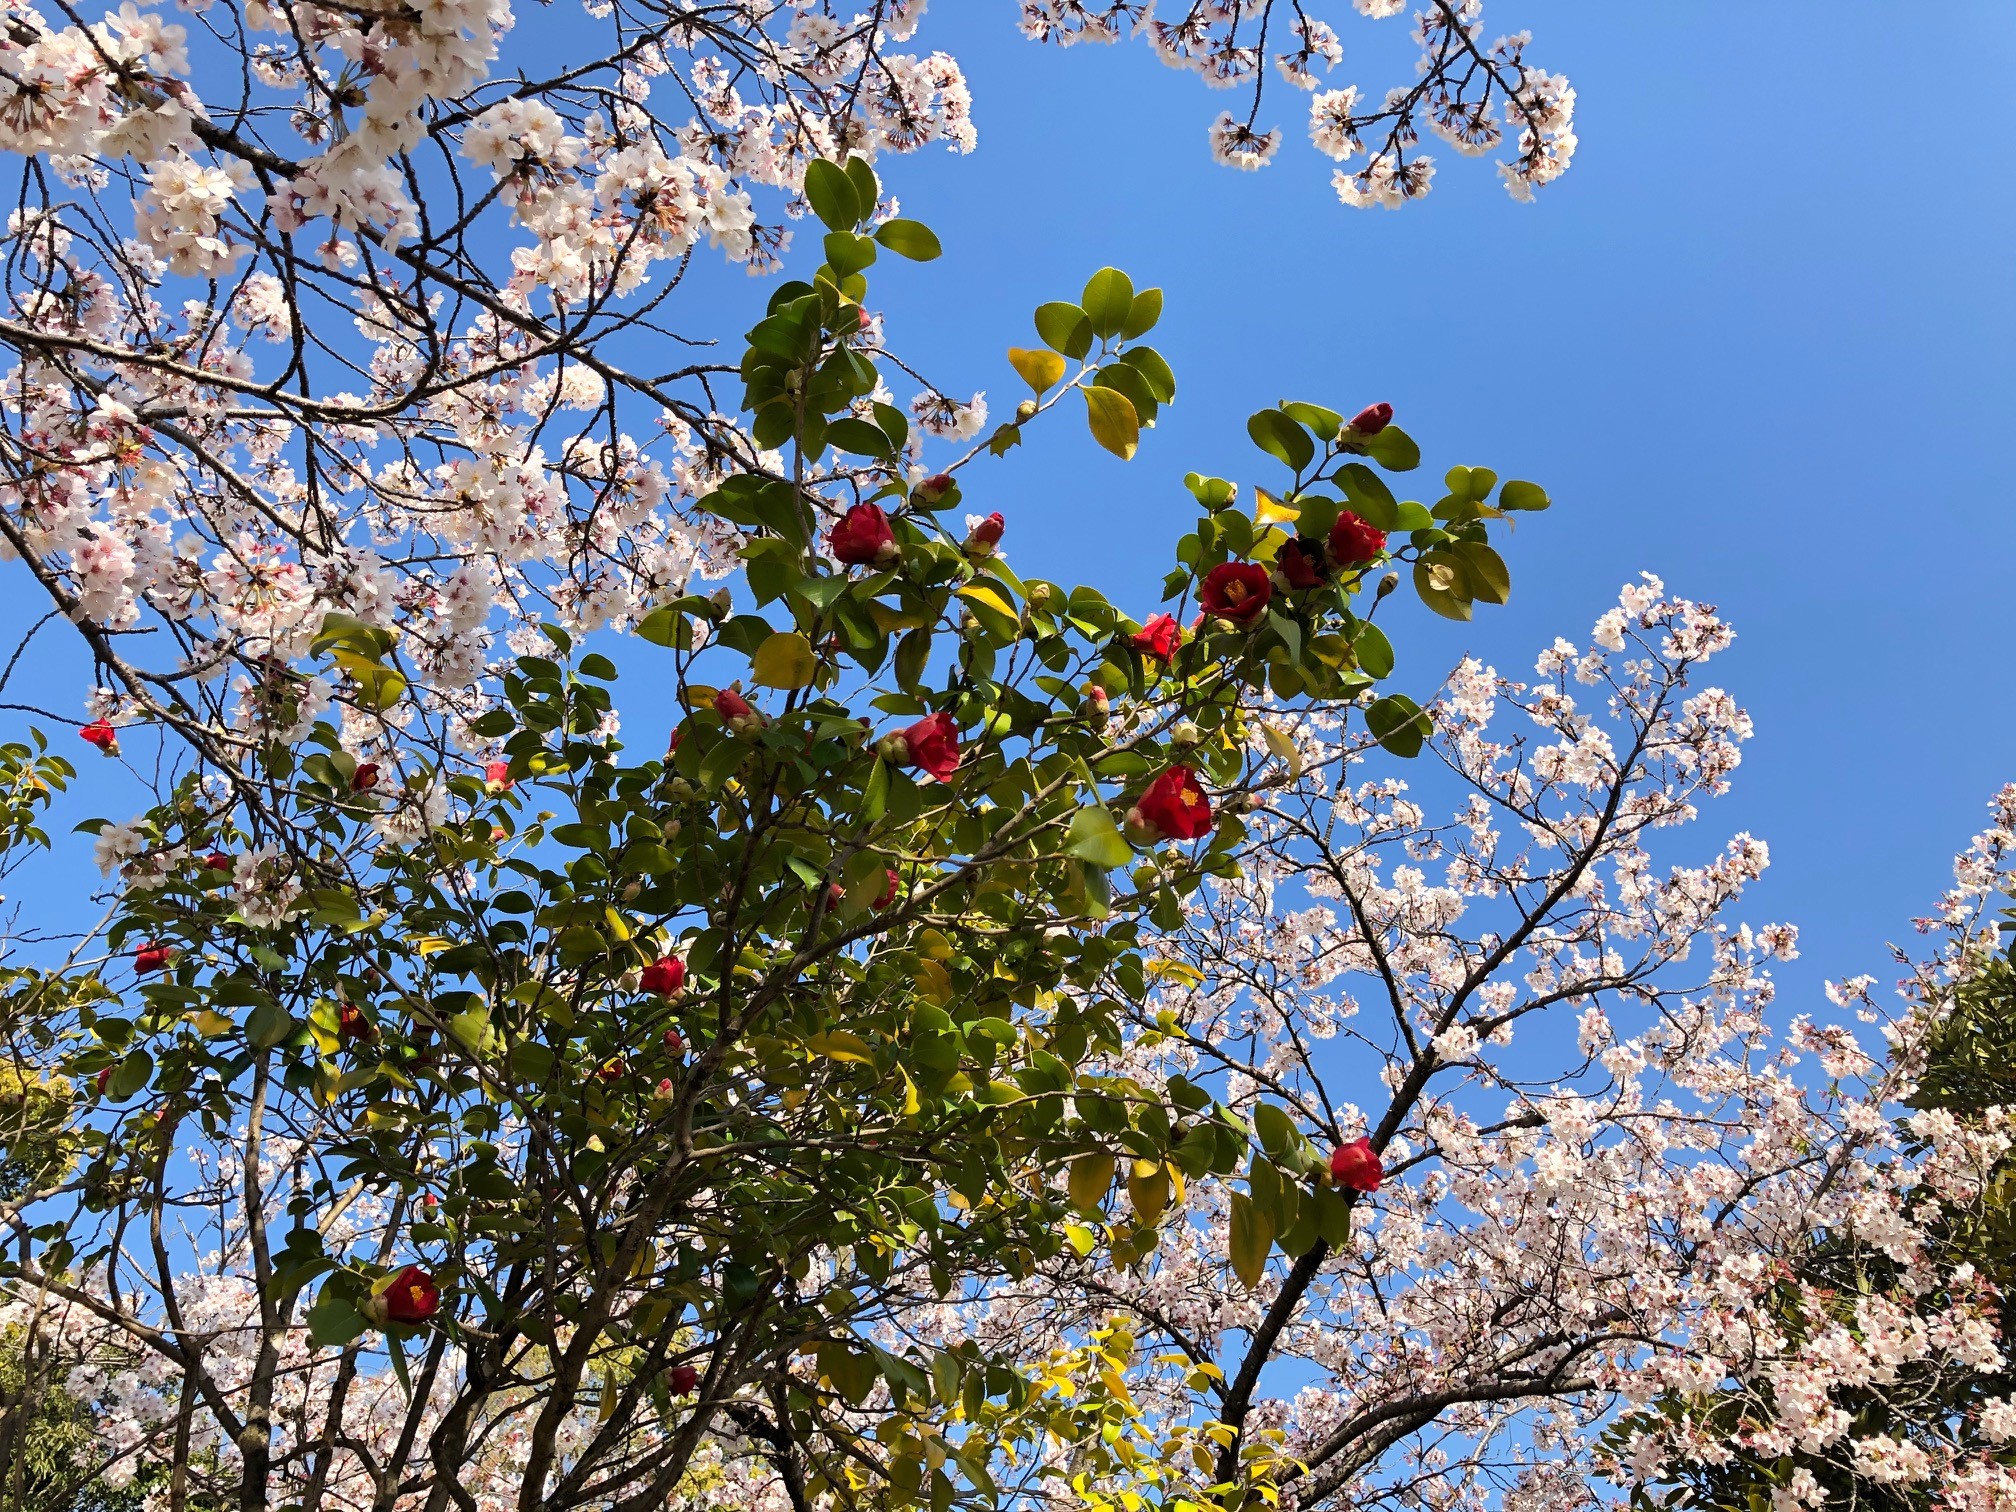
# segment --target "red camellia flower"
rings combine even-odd
[[[1239,562],[1227,562],[1215,567],[1207,574],[1199,593],[1199,602],[1208,613],[1241,624],[1250,623],[1263,612],[1271,596],[1272,586],[1266,569],[1258,564]]]
[[[1170,661],[1180,645],[1181,630],[1173,615],[1160,613],[1151,617],[1141,629],[1129,637],[1129,644],[1137,651],[1165,662]]]
[[[597,1077],[606,1083],[613,1083],[619,1080],[626,1074],[627,1068],[626,1063],[620,1058],[613,1058],[601,1064],[596,1073]]]
[[[1363,1193],[1375,1192],[1382,1183],[1384,1174],[1381,1160],[1373,1150],[1369,1138],[1362,1137],[1335,1149],[1330,1160],[1330,1169],[1333,1179],[1341,1186]]]
[[[1351,419],[1348,425],[1350,431],[1362,436],[1375,435],[1384,430],[1394,417],[1391,403],[1381,402],[1366,407]]]
[[[96,1074],[95,1083],[97,1092],[101,1096],[105,1094],[114,1073],[115,1067],[109,1066],[103,1068]]]
[[[359,1007],[345,1002],[339,1006],[337,1027],[339,1038],[348,1041],[370,1040],[376,1037],[376,1027]]]
[[[968,554],[978,557],[992,556],[1005,532],[1005,519],[1001,513],[993,512],[972,527],[964,543],[964,548]]]
[[[220,852],[212,852],[206,858],[204,864],[205,868],[214,871],[232,871],[233,864],[230,857]]]
[[[871,909],[878,911],[885,909],[895,900],[900,886],[900,879],[895,869],[886,870],[886,882],[884,887],[871,904]]]
[[[390,1286],[380,1297],[386,1317],[391,1321],[411,1325],[423,1323],[434,1317],[439,1310],[440,1291],[431,1275],[420,1267],[409,1265],[400,1271]]]
[[[1376,559],[1386,549],[1387,535],[1349,510],[1341,512],[1329,535],[1329,548],[1332,558],[1341,565],[1354,566],[1366,564]]]
[[[665,956],[645,967],[640,975],[640,985],[643,991],[661,996],[671,996],[680,992],[685,980],[686,970],[683,960],[675,956]]]
[[[1166,838],[1190,840],[1210,833],[1214,825],[1209,801],[1193,769],[1181,765],[1169,767],[1154,780],[1136,803],[1128,818],[1131,824],[1145,825]]]
[[[352,791],[363,792],[375,788],[379,779],[380,769],[379,764],[366,762],[357,765],[350,784]]]
[[[907,752],[904,763],[923,771],[940,782],[949,780],[959,761],[959,743],[956,725],[950,713],[938,712],[914,723],[902,732],[900,737]]]
[[[486,788],[493,793],[500,793],[510,790],[513,785],[509,775],[510,765],[509,761],[492,761],[485,764],[484,775]]]
[[[667,751],[668,757],[676,753],[679,748],[685,733],[685,725],[683,720],[679,725],[675,726],[670,735]]]
[[[899,553],[887,516],[879,506],[869,501],[851,506],[827,534],[827,543],[837,560],[846,565],[885,565],[895,559]]]
[[[81,727],[80,737],[106,755],[111,756],[118,754],[118,742],[116,733],[107,720],[101,718]]]
[[[134,957],[135,968],[140,973],[145,974],[164,969],[172,960],[174,953],[171,947],[158,943],[149,943],[137,950]]]
[[[1304,590],[1320,586],[1324,580],[1324,562],[1321,549],[1316,542],[1297,539],[1283,543],[1276,557],[1276,565],[1283,579],[1291,589]]]
[[[673,1394],[683,1396],[696,1390],[700,1378],[695,1367],[690,1364],[680,1364],[672,1368],[668,1374],[669,1385]]]

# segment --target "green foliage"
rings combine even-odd
[[[549,626],[547,654],[520,656],[475,729],[509,762],[506,780],[415,772],[407,787],[444,782],[462,815],[388,846],[371,833],[393,799],[365,786],[332,726],[263,753],[263,776],[284,791],[303,891],[286,928],[248,921],[223,875],[192,864],[158,888],[128,893],[107,937],[115,954],[166,945],[171,964],[110,996],[92,977],[19,979],[22,1012],[74,1026],[63,1070],[104,1092],[65,1135],[95,1212],[141,1201],[164,1148],[238,1125],[249,1089],[321,1132],[267,1289],[277,1313],[326,1348],[439,1331],[491,1380],[540,1359],[555,1393],[601,1391],[603,1420],[681,1416],[667,1381],[687,1363],[721,1386],[759,1380],[808,1459],[808,1490],[888,1506],[992,1500],[995,1454],[1065,1433],[1124,1458],[1107,1366],[1131,1341],[1096,1333],[1053,1381],[1028,1380],[973,1348],[893,1353],[870,1334],[901,1296],[1023,1279],[1067,1249],[1127,1266],[1149,1253],[1184,1182],[1252,1166],[1235,1242],[1249,1278],[1270,1246],[1340,1242],[1350,1219],[1311,1151],[1250,1130],[1196,1086],[1165,1095],[1109,1068],[1129,1005],[1148,995],[1142,933],[1236,863],[1244,806],[1280,750],[1254,749],[1252,715],[1278,698],[1369,705],[1369,733],[1397,755],[1418,751],[1427,720],[1404,694],[1371,699],[1396,662],[1365,591],[1384,564],[1361,563],[1305,589],[1282,584],[1252,623],[1208,618],[1166,659],[1134,648],[1138,623],[1094,588],[1026,579],[946,525],[969,481],[910,486],[905,415],[873,400],[880,374],[858,337],[876,250],[935,257],[938,241],[916,222],[874,221],[880,188],[861,160],[811,165],[805,195],[827,232],[822,266],[775,289],[739,363],[751,436],[785,463],[728,476],[701,506],[744,534],[741,607],[688,595],[651,611],[622,670],[670,691],[677,736],[664,756],[639,755],[607,733],[616,664]],[[1397,500],[1381,474],[1414,467],[1419,451],[1397,428],[1362,439],[1321,406],[1291,403],[1253,417],[1254,441],[1292,476],[1245,513],[1230,482],[1191,476],[1198,517],[1177,544],[1166,596],[1185,605],[1212,568],[1233,560],[1273,565],[1291,526],[1320,537],[1347,507],[1389,532],[1432,609],[1504,600],[1491,525],[1546,498],[1471,468],[1435,508]],[[1037,396],[989,444],[998,454],[1076,388],[1096,441],[1125,459],[1177,389],[1166,360],[1139,342],[1161,315],[1161,295],[1111,268],[1034,315],[1043,350],[1009,352]],[[1217,802],[1212,831],[1183,848],[1132,843],[1121,820],[1150,780],[1176,764],[1194,768]],[[314,647],[371,707],[386,707],[406,682],[388,633],[331,615]],[[194,857],[255,843],[250,817],[208,804],[190,772],[146,819],[152,833]],[[838,566],[818,549],[837,512],[808,470],[846,465],[856,499],[885,511],[895,551],[867,567]],[[311,1220],[358,1182],[401,1214],[388,1256],[330,1251]],[[425,1264],[449,1301],[432,1324],[372,1326],[375,1285],[407,1262]],[[32,1231],[40,1275],[75,1275],[103,1259],[56,1219]],[[929,717],[959,732],[957,765],[934,781],[900,732]],[[54,1080],[20,1085],[24,1131],[45,1130],[67,1105]],[[686,964],[683,992],[643,991],[642,969],[675,954]],[[873,1422],[855,1410],[879,1385],[888,1403]]]

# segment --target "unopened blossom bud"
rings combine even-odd
[[[685,1048],[685,1041],[677,1028],[668,1028],[664,1031],[662,1042],[667,1052],[675,1056],[682,1054]]]
[[[926,477],[912,491],[912,501],[922,506],[928,507],[938,504],[951,492],[956,483],[950,474],[940,473]]]
[[[723,587],[715,590],[706,597],[709,607],[717,618],[728,614],[732,607],[732,593],[729,588]]]
[[[1170,732],[1171,742],[1182,748],[1191,748],[1201,743],[1203,737],[1201,729],[1194,721],[1186,719],[1177,723]]]
[[[876,742],[875,753],[882,760],[893,766],[900,767],[907,766],[909,761],[909,745],[902,732],[892,732]]]
[[[1086,717],[1095,728],[1101,727],[1106,723],[1110,713],[1110,699],[1104,688],[1096,683],[1089,683],[1084,688],[1085,703],[1084,708]]]
[[[670,1078],[661,1078],[653,1089],[652,1095],[655,1100],[662,1103],[670,1103],[673,1099],[675,1092],[675,1086]]]
[[[1015,414],[1016,422],[1025,423],[1035,417],[1040,410],[1037,401],[1033,399],[1024,399],[1018,404]]]
[[[677,839],[683,829],[683,822],[675,817],[666,819],[660,826],[662,836],[669,841]]]
[[[1005,531],[1005,521],[1002,513],[994,512],[982,519],[971,528],[962,547],[968,556],[977,559],[984,559],[994,554]]]
[[[230,857],[220,852],[212,852],[206,858],[204,864],[206,870],[231,872],[233,864]]]
[[[1376,599],[1382,599],[1394,592],[1399,585],[1400,579],[1398,572],[1389,572],[1381,578],[1376,593]]]
[[[510,775],[510,762],[501,760],[486,763],[484,771],[485,791],[492,795],[499,795],[510,790],[514,785]]]
[[[1391,403],[1381,402],[1365,407],[1348,422],[1347,430],[1359,436],[1371,436],[1382,432],[1391,422],[1394,412]]]

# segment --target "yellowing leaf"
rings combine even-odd
[[[234,1028],[233,1020],[212,1010],[205,1009],[186,1013],[184,1017],[203,1037],[217,1037],[230,1032]]]
[[[1073,1206],[1085,1212],[1099,1212],[1113,1181],[1115,1162],[1113,1155],[1102,1152],[1092,1152],[1080,1156],[1071,1162],[1068,1174],[1068,1195]]]
[[[811,1036],[806,1043],[809,1050],[816,1054],[835,1060],[872,1064],[872,1049],[865,1040],[847,1031],[827,1030]]]
[[[1299,519],[1299,508],[1279,500],[1263,489],[1255,487],[1257,501],[1255,519],[1257,524],[1269,525],[1293,522]]]
[[[1146,965],[1146,973],[1154,977],[1175,980],[1193,988],[1204,982],[1203,974],[1196,968],[1185,962],[1169,960],[1153,960]]]
[[[1291,777],[1299,777],[1303,769],[1303,757],[1300,749],[1290,736],[1271,725],[1262,723],[1260,727],[1264,740],[1271,752],[1288,766]]]
[[[1067,367],[1064,357],[1053,351],[1010,348],[1008,354],[1011,365],[1039,396],[1061,380]]]
[[[941,1007],[949,1006],[953,996],[953,986],[949,970],[937,960],[926,958],[916,962],[914,975],[918,992],[926,1001]]]
[[[816,661],[810,643],[804,635],[794,632],[779,632],[771,635],[758,647],[751,660],[752,678],[762,686],[787,690],[802,688],[811,685],[816,668]]]
[[[1138,448],[1139,434],[1138,416],[1131,401],[1116,390],[1100,387],[1082,388],[1088,410],[1088,423],[1093,437],[1101,446],[1124,460],[1131,460]]]
[[[1156,1161],[1137,1160],[1132,1163],[1127,1180],[1129,1199],[1138,1218],[1145,1223],[1153,1224],[1168,1206],[1170,1191],[1168,1171]]]

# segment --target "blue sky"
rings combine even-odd
[[[1390,399],[1435,469],[1476,462],[1544,483],[1557,502],[1513,541],[1514,603],[1457,627],[1414,609],[1401,647],[1402,677],[1425,689],[1466,648],[1519,675],[1556,632],[1581,641],[1619,584],[1647,569],[1734,620],[1738,645],[1712,669],[1759,724],[1732,795],[1711,808],[1685,849],[1694,855],[1739,828],[1769,840],[1775,864],[1742,913],[1803,925],[1787,1009],[1815,1007],[1820,977],[1889,970],[1884,950],[1950,881],[1950,855],[1981,826],[1988,794],[2016,772],[2016,716],[2004,670],[2015,559],[2005,447],[2016,384],[2016,211],[2006,159],[2005,91],[1955,82],[2006,79],[2016,63],[2016,9],[2004,5],[1775,7],[1492,0],[1486,28],[1531,26],[1533,60],[1575,82],[1581,145],[1573,171],[1529,206],[1510,202],[1487,165],[1440,152],[1436,191],[1403,211],[1346,211],[1286,89],[1262,111],[1290,137],[1270,169],[1244,174],[1210,164],[1204,128],[1232,100],[1160,65],[1142,44],[1057,50],[1020,43],[1004,0],[938,0],[919,39],[960,56],[976,92],[979,151],[883,166],[907,207],[944,235],[946,258],[904,278],[892,339],[950,390],[986,388],[998,414],[1020,397],[1001,348],[1032,343],[1028,312],[1109,261],[1168,291],[1158,340],[1182,388],[1131,466],[1106,457],[1067,425],[1015,453],[967,496],[1008,513],[1016,567],[1148,602],[1193,507],[1179,480],[1190,469],[1256,478],[1245,415],[1284,396],[1353,407]],[[1405,78],[1401,28],[1345,15],[1339,80],[1380,90]]]
[[[985,388],[999,416],[1022,394],[1002,351],[1033,342],[1028,312],[1110,262],[1168,291],[1159,342],[1182,388],[1133,465],[1121,465],[1064,423],[967,484],[968,504],[1007,513],[1017,568],[1098,587],[1145,610],[1193,507],[1179,480],[1189,469],[1255,478],[1244,416],[1284,396],[1354,407],[1390,399],[1435,469],[1472,462],[1545,483],[1557,502],[1513,542],[1514,604],[1461,628],[1413,611],[1402,640],[1402,685],[1425,692],[1464,649],[1518,673],[1556,632],[1581,639],[1620,583],[1646,569],[1730,615],[1740,638],[1717,672],[1759,723],[1734,795],[1713,810],[1691,853],[1745,828],[1771,841],[1776,865],[1746,916],[1796,919],[1806,931],[1795,983],[1886,967],[1881,947],[1937,896],[1992,787],[2016,775],[2016,713],[2004,691],[2005,584],[2016,569],[2001,441],[2016,392],[2016,306],[2003,90],[2016,59],[2016,7],[1973,0],[1938,7],[1570,4],[1567,0],[1491,0],[1488,27],[1531,26],[1534,61],[1575,81],[1581,149],[1572,172],[1528,207],[1509,201],[1488,165],[1442,152],[1435,193],[1398,213],[1344,210],[1303,134],[1301,97],[1278,89],[1264,116],[1289,136],[1274,167],[1251,175],[1211,165],[1204,128],[1231,100],[1159,65],[1143,45],[1041,49],[1016,36],[1012,0],[936,0],[917,41],[960,57],[977,96],[978,152],[883,161],[887,182],[946,242],[941,262],[878,272],[894,345],[955,394]],[[1343,81],[1379,91],[1407,77],[1404,23],[1371,24],[1345,13]],[[697,323],[730,333],[752,321],[769,285],[706,267],[693,283]],[[75,713],[83,667],[68,647],[7,690]],[[69,812],[124,814],[95,758],[61,736],[93,781]],[[75,861],[55,870],[80,886],[96,874]],[[515,45],[558,22],[532,13]]]

